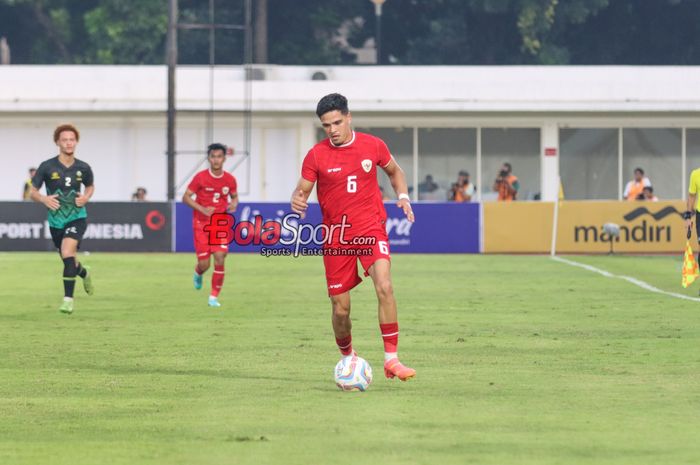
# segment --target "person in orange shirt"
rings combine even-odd
[[[628,182],[626,186],[624,191],[623,196],[626,200],[631,201],[637,200],[642,193],[645,187],[651,186],[651,182],[649,178],[644,175],[644,170],[638,167],[634,171],[634,179]]]
[[[470,202],[475,192],[475,186],[470,181],[470,174],[465,171],[459,171],[457,182],[452,185],[450,200],[457,202]]]
[[[493,187],[494,191],[498,192],[498,201],[512,201],[516,200],[519,187],[519,182],[517,177],[512,174],[512,167],[510,163],[504,163],[502,166],[498,176],[494,182]]]

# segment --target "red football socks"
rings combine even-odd
[[[336,343],[342,355],[345,356],[351,355],[353,351],[352,346],[352,337],[353,336],[349,335],[343,338],[336,338]]]
[[[223,285],[225,273],[224,272],[224,265],[214,265],[214,271],[212,276],[211,289],[211,296],[217,297],[219,294]]]
[[[380,324],[380,328],[384,345],[385,353],[396,353],[397,350],[399,331],[398,322],[392,323]]]

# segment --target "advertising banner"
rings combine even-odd
[[[624,253],[681,253],[685,244],[685,223],[681,216],[686,207],[683,201],[642,202],[612,201],[561,201],[558,208],[556,253],[606,253],[610,251]],[[484,253],[550,253],[552,236],[552,223],[554,216],[554,202],[492,202],[484,204]],[[611,237],[605,230],[603,226],[609,222],[619,227],[619,236]]]
[[[479,253],[479,205],[463,203],[414,203],[413,208],[416,218],[416,223],[409,223],[402,212],[394,203],[387,202],[385,206],[387,211],[387,228],[391,252],[397,253]],[[318,227],[321,223],[321,215],[319,205],[311,203],[305,219],[300,219],[292,214],[288,203],[241,203],[230,222],[237,238],[229,246],[229,251],[246,252],[260,252],[264,249],[297,248],[318,249],[319,245],[309,239],[312,234],[321,237]],[[194,252],[192,220],[192,210],[184,204],[178,203],[176,207],[176,252]],[[284,225],[281,229],[281,236],[288,244],[263,244],[239,230],[250,229],[254,236],[264,230],[269,221]]]
[[[166,203],[154,202],[92,202],[87,205],[88,215],[88,226],[80,249],[84,251],[109,251],[142,252],[171,251],[172,233],[170,205]],[[55,251],[48,227],[46,209],[43,205],[32,202],[0,202],[0,251]]]
[[[554,204],[550,202],[485,202],[483,206],[484,212],[484,253],[545,253],[550,251],[551,247],[553,212]]]
[[[685,222],[682,218],[682,212],[686,210],[684,201],[639,202],[590,201],[565,201],[560,203],[558,222],[557,253],[604,253],[610,251],[611,245],[614,252],[640,253],[681,253],[684,249],[686,239]],[[606,223],[612,223],[619,226],[619,236],[613,239],[603,228]]]

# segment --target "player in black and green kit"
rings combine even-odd
[[[54,141],[59,148],[59,155],[42,162],[32,180],[31,199],[44,204],[48,209],[48,221],[53,242],[60,253],[64,264],[63,277],[65,296],[59,310],[69,314],[73,312],[73,296],[76,277],[81,276],[86,293],[92,295],[94,291],[92,281],[87,268],[82,266],[77,260],[77,251],[87,227],[87,214],[85,206],[94,193],[93,174],[88,164],[75,158],[74,152],[79,139],[79,132],[74,126],[67,124],[56,127],[54,134]],[[42,195],[39,191],[43,183],[46,185],[46,195]],[[81,185],[86,187],[81,194]]]

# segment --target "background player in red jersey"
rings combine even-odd
[[[235,177],[231,174],[223,170],[227,148],[224,144],[215,143],[208,146],[208,160],[211,168],[199,172],[194,176],[181,200],[193,209],[193,233],[197,262],[193,279],[195,289],[201,289],[203,274],[210,268],[210,255],[214,255],[214,270],[211,283],[211,293],[208,299],[208,305],[214,307],[220,307],[218,296],[223,285],[225,273],[224,268],[225,260],[228,250],[228,243],[226,239],[210,241],[209,234],[203,229],[209,222],[212,214],[217,213],[234,212],[238,206],[237,183]]]
[[[350,226],[343,238],[333,236],[323,247],[359,250],[368,247],[351,244],[356,237],[375,238],[370,255],[324,255],[327,285],[332,305],[332,322],[337,344],[343,356],[352,354],[350,307],[350,290],[362,281],[356,270],[358,258],[365,271],[365,275],[372,278],[378,300],[378,315],[385,352],[384,371],[388,378],[397,377],[403,381],[415,376],[415,370],[400,363],[397,354],[398,336],[397,307],[392,288],[389,245],[385,226],[386,215],[377,179],[377,166],[381,167],[388,176],[399,200],[397,205],[402,208],[409,221],[414,221],[404,172],[392,157],[385,143],[377,137],[353,131],[351,125],[352,120],[346,98],[339,94],[330,94],[320,99],[316,112],[328,137],[314,146],[305,157],[302,168],[302,175],[292,196],[291,209],[303,216],[308,206],[307,201],[315,183],[324,223],[329,226],[341,223],[344,215]]]

